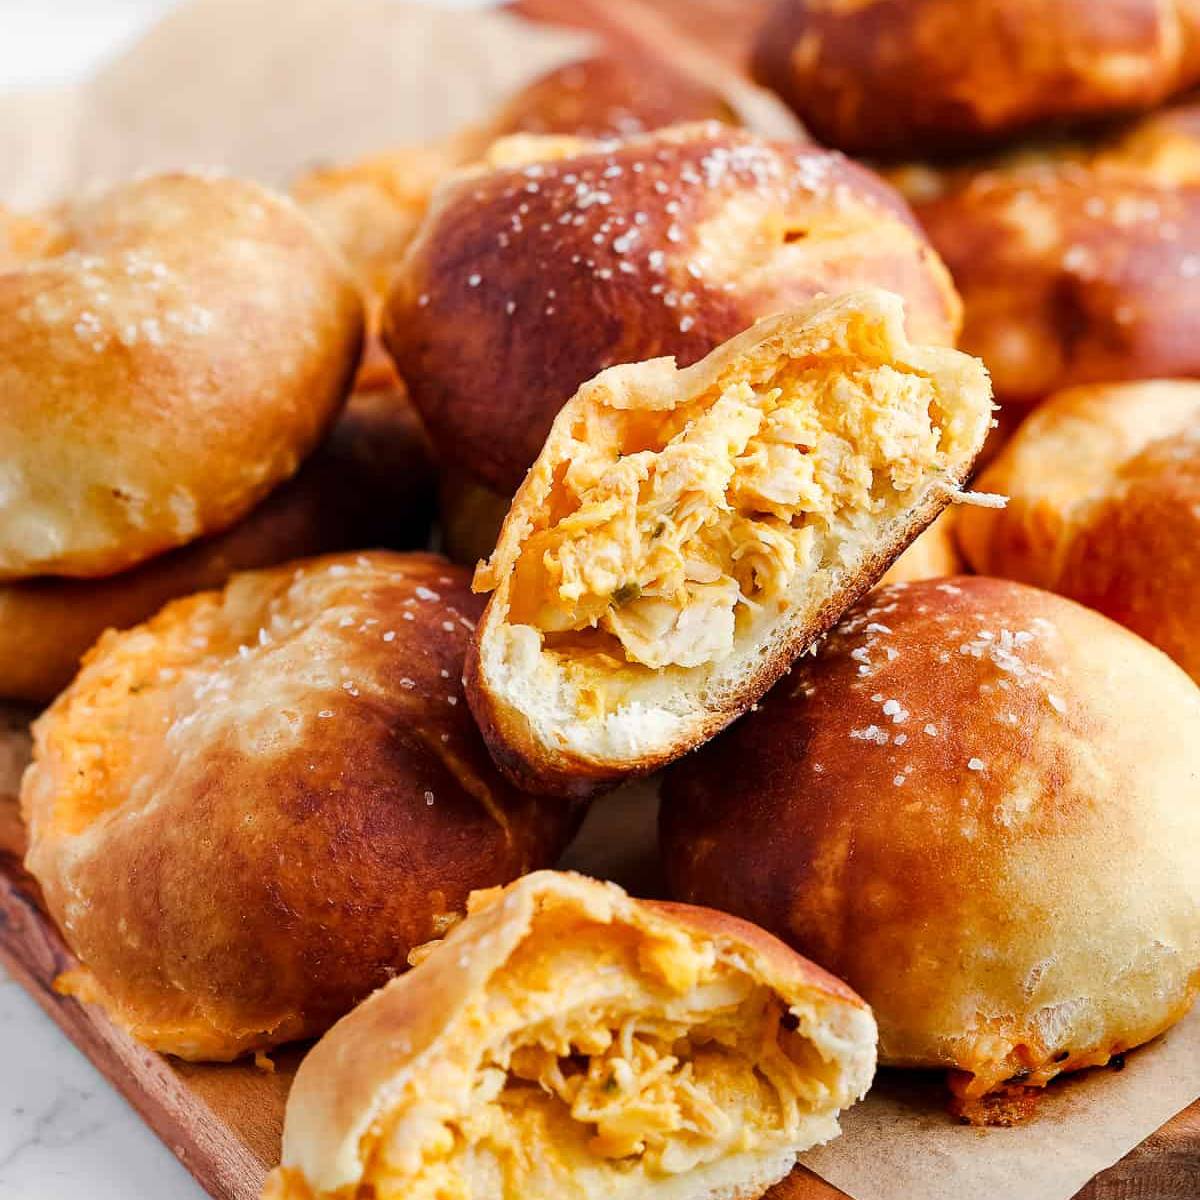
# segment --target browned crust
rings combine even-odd
[[[507,101],[488,128],[489,135],[499,137],[517,133],[574,135],[586,138],[626,137],[682,122],[715,120],[734,125],[741,123],[722,90],[678,69],[665,60],[634,51],[611,49],[558,67],[528,85]]]
[[[843,981],[799,954],[779,938],[751,922],[727,912],[678,901],[638,900],[637,904],[707,940],[723,940],[744,946],[762,960],[770,963],[775,977],[793,980],[798,988],[815,991],[823,995],[863,1009],[867,1008],[866,1002]]]
[[[127,628],[149,618],[171,599],[223,585],[234,572],[271,566],[291,559],[347,549],[378,547],[402,549],[426,544],[432,518],[434,475],[425,435],[402,389],[354,393],[328,438],[295,476],[231,529],[155,558],[131,570],[97,580],[42,578],[0,584],[0,697],[45,703],[69,683],[87,649],[109,628]]]
[[[915,509],[906,523],[896,531],[889,543],[870,559],[856,579],[841,593],[829,599],[810,622],[795,623],[761,664],[724,697],[720,707],[697,719],[688,732],[656,754],[619,762],[599,761],[564,749],[552,750],[532,735],[522,714],[501,702],[480,678],[480,656],[476,651],[467,656],[463,681],[471,708],[495,763],[515,785],[534,794],[579,799],[591,797],[627,778],[650,774],[706,742],[757,703],[799,657],[829,631],[847,609],[873,588],[900,554],[949,504],[949,491],[934,491]],[[486,612],[475,637],[477,642],[487,635],[490,621],[500,618]],[[965,483],[970,468],[962,472],[957,482]]]
[[[330,428],[350,389],[361,348],[363,317],[360,294],[335,252],[294,204],[256,184],[223,178],[172,173],[126,183],[61,212],[57,239],[0,273],[0,357],[6,364],[5,403],[0,412],[0,441],[9,446],[9,499],[0,511],[0,579],[47,574],[93,577],[125,569],[161,552],[230,527],[297,468]]]
[[[954,507],[945,510],[920,534],[908,546],[895,560],[878,582],[882,585],[900,582],[912,582],[927,579],[944,577],[960,573],[963,565],[959,555],[953,533]]]
[[[1190,103],[1140,123],[1119,140],[1085,148],[1067,146],[1023,159],[951,172],[933,196],[913,199],[917,216],[950,269],[965,302],[961,348],[984,359],[992,373],[998,400],[1029,404],[1063,388],[1094,382],[1200,376],[1200,327],[1191,298],[1200,266],[1200,137],[1197,132],[1197,106]]]
[[[965,513],[958,535],[965,554],[975,570],[1043,586],[1102,612],[1159,647],[1200,682],[1200,637],[1196,630],[1196,599],[1200,590],[1200,383],[1178,382],[1083,387],[1060,393],[1040,405],[978,482],[981,489],[1000,491],[1012,497],[1006,510]]]
[[[666,775],[659,834],[662,859],[673,894],[753,919],[844,979],[872,1003],[881,1029],[881,1061],[896,1066],[953,1066],[974,1074],[970,1094],[979,1095],[1015,1076],[1036,1085],[1153,1038],[1186,1012],[1200,984],[1200,893],[1187,863],[1200,844],[1192,791],[1199,766],[1200,704],[1187,678],[1164,657],[1096,613],[1034,588],[978,576],[884,588],[852,610],[813,659],[804,659],[754,714]],[[960,649],[984,629],[997,640],[1004,629],[1034,633],[1018,664]],[[1064,1004],[1062,1043],[1040,1017]],[[1095,1005],[1078,1027],[1070,1024],[1070,1004]],[[963,1022],[965,1011],[985,1014],[978,1025]]]
[[[101,640],[75,682],[35,726],[35,760],[25,779],[22,802],[31,826],[28,865],[86,974],[73,980],[74,991],[104,1004],[113,1018],[152,1046],[194,1058],[222,1059],[318,1032],[405,966],[411,948],[439,934],[473,888],[503,883],[558,856],[577,819],[571,807],[538,802],[513,790],[495,771],[463,701],[459,678],[470,624],[480,609],[463,572],[434,555],[376,553],[325,558],[235,577],[224,595],[209,593],[172,603],[147,626]],[[221,701],[191,700],[192,683],[155,680],[164,640],[216,628],[218,667],[236,672],[242,658],[238,633],[222,661],[220,639],[241,620],[267,621],[276,638]],[[89,705],[117,671],[119,655],[131,666],[128,698],[118,715],[125,733],[103,738],[97,770],[85,751],[94,730]],[[301,595],[322,598],[311,625],[284,636]],[[256,606],[272,596],[283,625],[258,616]],[[296,682],[298,674],[331,671],[328,683]],[[194,715],[197,723],[162,732],[165,724]]]
[[[466,178],[442,190],[396,281],[385,312],[384,337],[442,458],[500,493],[512,494],[536,457],[558,410],[581,384],[609,365],[671,354],[685,366],[763,317],[822,295],[836,295],[864,285],[884,286],[904,297],[913,340],[952,345],[960,322],[957,296],[940,261],[927,246],[900,196],[865,169],[813,146],[768,141],[709,123],[637,138],[563,159]],[[729,225],[749,204],[758,241]],[[702,254],[699,240],[707,229],[716,242]]]
[[[1171,0],[908,0],[780,0],[760,32],[752,59],[754,76],[781,95],[822,141],[858,155],[928,157],[972,151],[1044,126],[1093,122],[1155,107],[1200,79],[1200,13],[1194,3]]]

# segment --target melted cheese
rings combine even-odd
[[[797,577],[821,569],[831,527],[856,528],[905,504],[911,492],[947,463],[929,380],[888,367],[846,363],[839,371],[795,361],[761,379],[736,379],[680,410],[650,415],[615,447],[612,414],[596,414],[579,430],[551,508],[559,516],[529,538],[515,569],[510,622],[532,626],[551,649],[560,635],[591,631],[598,648],[617,661],[655,669],[671,666],[690,668],[719,662],[732,652],[740,624],[768,605],[780,605]],[[581,644],[574,638],[569,645],[576,658]]]

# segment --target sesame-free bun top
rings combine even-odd
[[[301,557],[349,549],[384,546],[399,549],[426,545],[433,515],[434,473],[424,432],[402,389],[387,388],[352,394],[329,436],[297,472],[233,527],[148,560],[137,567],[98,579],[30,578],[0,584],[0,698],[46,703],[72,679],[84,654],[107,628],[128,628],[149,618],[169,600],[223,585],[234,572],[270,566]]]
[[[90,576],[111,573],[234,523],[280,481],[290,476],[331,425],[350,387],[360,348],[363,308],[356,288],[334,250],[292,203],[256,184],[225,178],[177,174],[140,179],[79,202],[48,218],[57,227],[30,256],[0,268],[0,444],[5,448],[0,477],[0,579],[43,574]]]
[[[404,966],[410,949],[443,931],[472,888],[502,883],[556,858],[574,821],[572,812],[522,796],[497,775],[466,707],[460,680],[465,645],[479,608],[463,572],[433,555],[376,552],[331,556],[235,576],[224,589],[175,601],[144,625],[100,639],[73,684],[34,725],[34,760],[23,780],[22,803],[30,834],[27,864],[80,967],[60,982],[72,995],[102,1004],[114,1021],[153,1048],[191,1059],[225,1059],[319,1032]]]
[[[1200,79],[1200,6],[1189,0],[904,0],[780,0],[759,33],[753,58],[753,74],[789,102],[819,140],[851,153],[883,157],[933,157],[978,149],[1042,127],[1101,120],[1153,108]]]
[[[287,1103],[281,1166],[263,1193],[272,1200],[324,1200],[369,1194],[380,1200],[566,1196],[581,1200],[734,1200],[758,1196],[790,1170],[799,1151],[837,1135],[837,1113],[862,1097],[873,1075],[875,1028],[868,1008],[849,989],[763,931],[721,912],[631,898],[615,885],[564,872],[542,871],[471,898],[469,916],[406,975],[377,992],[327,1034],[302,1063]]]
[[[803,659],[755,712],[667,775],[661,828],[663,861],[675,895],[754,919],[848,982],[872,1004],[880,1027],[880,1062],[902,1066],[956,1068],[967,1099],[984,1095],[1014,1076],[1038,1086],[1059,1073],[1100,1063],[1157,1035],[1188,1011],[1200,979],[1200,690],[1167,656],[1106,618],[1063,598],[1020,584],[979,576],[882,588],[858,604],[812,659]]]
[[[1138,122],[1118,136],[1092,144],[1061,144],[943,173],[908,173],[921,184],[908,192],[919,220],[949,267],[964,300],[962,348],[982,358],[991,372],[999,401],[1034,403],[1056,390],[1084,383],[1180,376],[1200,376],[1200,174],[1200,104],[1190,102]]]
[[[1087,386],[1062,392],[1037,407],[978,481],[980,489],[1010,496],[1006,509],[964,513],[957,531],[970,565],[980,572],[1026,581],[1072,598],[1102,612],[1156,644],[1200,682],[1200,632],[1197,628],[1197,599],[1200,588],[1200,381],[1158,381],[1128,384]]]
[[[536,456],[559,409],[581,384],[607,366],[671,354],[686,366],[760,318],[821,295],[835,295],[875,283],[906,299],[909,335],[922,342],[951,344],[958,329],[959,305],[947,273],[918,230],[901,198],[875,176],[833,153],[807,145],[769,141],[714,123],[676,127],[612,144],[565,146],[553,138],[539,156],[537,139],[521,138],[522,162],[451,182],[437,192],[429,216],[398,273],[385,316],[385,339],[441,454],[499,492],[511,494]]]
[[[497,763],[530,790],[580,796],[629,774],[661,767],[739,716],[876,580],[964,483],[988,429],[992,405],[982,364],[953,349],[915,345],[905,337],[902,303],[894,294],[867,290],[764,319],[687,369],[664,359],[609,368],[583,386],[561,411],[538,458],[514,499],[493,554],[475,573],[474,587],[493,592],[466,663],[468,699]]]

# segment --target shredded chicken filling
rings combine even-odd
[[[616,454],[611,448],[617,422],[611,413],[587,419],[549,505],[549,526],[532,534],[516,567],[509,622],[536,628],[545,647],[587,651],[651,668],[694,667],[719,662],[731,652],[741,623],[783,600],[796,578],[837,564],[841,539],[908,504],[912,492],[946,464],[942,413],[928,378],[888,366],[846,361],[834,372],[828,363],[793,362],[758,379],[740,379],[675,412],[624,414]]]
[[[690,1018],[642,1009],[632,1013],[617,1000],[597,1001],[545,1016],[499,1040],[473,1072],[465,1110],[414,1122],[411,1110],[379,1135],[366,1179],[378,1200],[454,1200],[482,1194],[515,1200],[547,1190],[569,1198],[582,1169],[605,1172],[612,1195],[640,1195],[638,1178],[681,1174],[723,1156],[793,1144],[806,1119],[829,1101],[833,1070],[799,1031],[774,993],[741,975],[700,981],[699,992],[713,1002]],[[502,1025],[511,1011],[507,997],[488,1013],[487,1024]],[[560,995],[566,996],[563,978],[574,973],[556,963]],[[589,959],[589,972],[607,969]]]

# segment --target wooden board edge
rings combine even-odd
[[[217,1200],[256,1200],[264,1173],[261,1164],[186,1085],[160,1054],[148,1049],[114,1026],[101,1010],[57,993],[52,986],[55,978],[75,962],[38,902],[36,887],[11,854],[0,852],[0,962],[77,1048],[130,1105],[195,1179]]]

